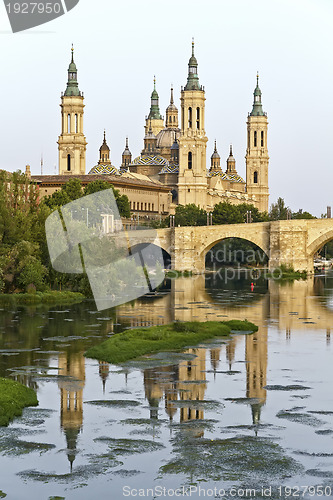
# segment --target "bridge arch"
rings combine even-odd
[[[209,252],[217,245],[224,242],[230,245],[228,251],[221,249],[217,251],[215,255],[211,254],[211,262],[232,263],[241,262],[250,264],[261,264],[266,263],[269,259],[269,254],[260,246],[256,243],[255,238],[251,239],[238,236],[228,236],[217,239],[215,242],[211,242],[202,252],[202,257],[204,258],[207,265],[209,264]],[[253,248],[242,248],[242,243],[249,243],[253,245]],[[259,255],[261,251],[263,255]],[[238,243],[239,248],[236,247]]]
[[[311,243],[307,248],[307,254],[309,257],[313,257],[316,252],[327,243],[332,240],[333,240],[333,229],[329,230],[323,234],[322,234]]]

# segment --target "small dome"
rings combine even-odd
[[[119,175],[119,173],[117,169],[114,166],[105,164],[99,164],[95,166],[89,171],[88,175],[93,174],[98,174],[115,175]]]
[[[215,139],[214,153],[213,151],[213,154],[211,155],[211,159],[220,159],[220,156],[217,150],[216,141]]]
[[[158,148],[172,148],[173,144],[174,144],[175,134],[177,140],[180,136],[180,130],[177,128],[164,128],[157,134],[156,139],[157,137],[157,142],[156,144]]]
[[[217,170],[209,172],[208,176],[211,177],[221,177],[223,181],[224,180],[229,180],[228,177],[227,173],[226,175],[222,170]]]
[[[155,155],[151,154],[151,155],[144,154],[134,159],[131,165],[148,165],[146,166],[153,165],[168,166],[169,164],[168,160],[159,155]]]
[[[179,165],[175,164],[171,164],[173,165],[164,166],[159,173],[160,174],[175,174],[173,173],[179,174]]]

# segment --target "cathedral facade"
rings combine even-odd
[[[194,42],[192,42],[192,54],[189,60],[186,86],[181,88],[180,107],[180,120],[174,100],[174,91],[171,87],[170,103],[166,110],[165,121],[160,113],[159,100],[155,78],[149,113],[145,120],[144,146],[140,155],[133,159],[126,139],[126,144],[122,157],[122,165],[118,168],[112,165],[110,157],[110,149],[107,144],[105,132],[97,165],[90,169],[88,175],[121,176],[124,180],[130,178],[139,180],[168,188],[170,192],[170,201],[169,212],[173,212],[177,204],[186,205],[192,203],[208,211],[212,211],[215,205],[223,200],[234,204],[251,203],[261,211],[267,211],[269,195],[268,183],[267,114],[263,111],[258,76],[254,94],[253,110],[248,114],[247,126],[246,173],[246,183],[237,171],[231,145],[225,172],[222,168],[216,142],[209,166],[207,167],[207,138],[205,130],[205,89],[199,82],[198,63],[194,53]],[[72,58],[68,71],[68,79],[66,91],[61,98],[62,130],[58,140],[59,152],[59,174],[63,176],[72,175],[86,175],[85,156],[87,143],[83,131],[84,97],[78,87],[77,72],[72,49]]]

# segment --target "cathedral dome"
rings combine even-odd
[[[88,175],[93,174],[98,174],[115,175],[119,175],[119,173],[117,169],[113,166],[109,164],[99,164],[95,166],[89,171]]]
[[[157,141],[156,146],[159,148],[171,148],[174,142],[175,137],[175,133],[178,140],[180,136],[180,130],[177,128],[164,128],[156,135]]]

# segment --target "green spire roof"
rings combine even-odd
[[[67,96],[81,96],[81,93],[78,87],[77,74],[77,69],[76,65],[74,61],[74,49],[72,44],[71,54],[72,52],[71,61],[68,70],[68,78],[67,87],[64,95]]]
[[[188,64],[188,76],[187,83],[184,90],[202,90],[202,88],[199,83],[198,70],[198,65],[197,60],[194,54],[194,39],[192,42],[192,54]]]
[[[259,75],[257,72],[257,83],[256,87],[254,91],[254,99],[252,111],[251,110],[250,116],[265,116],[265,114],[262,108],[261,95],[262,95],[261,91],[259,87]]]
[[[154,75],[154,87],[153,91],[151,95],[151,104],[150,111],[148,117],[150,119],[162,119],[162,117],[160,113],[159,104],[159,96],[156,89],[156,79]]]

